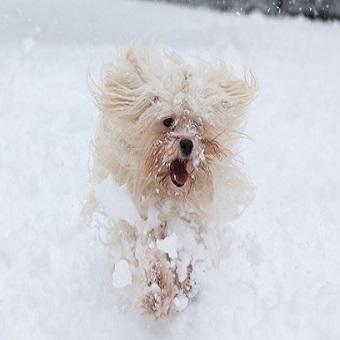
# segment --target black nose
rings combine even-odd
[[[191,153],[193,148],[193,144],[191,140],[187,139],[184,139],[180,141],[180,145],[182,152],[184,156],[189,156]]]

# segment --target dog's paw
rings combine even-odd
[[[164,291],[159,288],[158,286],[154,286],[150,292],[144,295],[141,299],[139,304],[144,314],[151,316],[157,319],[166,317],[173,312],[173,298],[171,295],[169,296],[168,292],[164,294]]]
[[[178,311],[185,309],[188,303],[198,292],[198,286],[197,281],[194,276],[193,265],[190,263],[186,268],[186,275],[180,280],[177,271],[176,265],[170,261],[169,257],[157,250],[148,254],[148,265],[146,271],[147,286],[143,295],[139,301],[139,306],[145,314],[158,318],[163,318]]]
[[[176,286],[178,287],[178,291],[189,299],[193,298],[198,292],[198,285],[197,280],[194,278],[193,267],[191,263],[187,266],[186,276],[184,280],[182,281],[179,280],[179,277],[176,272]]]
[[[163,318],[170,314],[174,310],[173,301],[177,293],[178,289],[175,283],[176,281],[176,277],[173,269],[171,268],[170,263],[164,255],[155,251],[150,257],[150,266],[146,273],[147,284],[146,293],[141,298],[139,302],[139,306],[145,314],[154,316],[156,318]]]

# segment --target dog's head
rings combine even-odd
[[[209,192],[207,184],[211,181],[213,163],[226,155],[227,151],[220,143],[217,129],[194,108],[185,98],[188,93],[180,93],[180,98],[174,98],[165,104],[159,103],[160,108],[163,104],[166,108],[162,113],[154,115],[154,120],[149,125],[144,158],[144,174],[151,180],[156,181],[157,189],[164,192],[169,196],[187,196],[192,191],[197,192],[199,188],[205,186],[206,191]]]
[[[223,160],[232,163],[233,142],[239,137],[240,125],[245,108],[251,100],[255,91],[255,82],[251,76],[249,80],[235,78],[228,67],[222,62],[192,67],[188,66],[176,55],[172,52],[154,49],[139,52],[131,47],[120,60],[105,70],[103,83],[95,94],[98,106],[103,114],[95,143],[95,171],[97,175],[104,176],[110,173],[121,183],[128,184],[134,196],[141,201],[152,195],[162,195],[175,200],[201,193],[207,195],[213,191],[213,178],[216,167],[223,166]]]

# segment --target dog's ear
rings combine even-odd
[[[150,60],[147,53],[139,53],[131,46],[117,62],[107,65],[104,70],[102,83],[94,88],[92,92],[96,102],[98,109],[106,115],[115,115],[116,118],[121,118],[134,121],[138,118],[140,114],[153,104],[155,95],[145,89],[150,81]]]
[[[125,55],[126,65],[128,69],[128,73],[129,77],[121,80],[123,82],[128,80],[131,81],[127,83],[126,86],[132,88],[136,88],[145,85],[149,81],[148,77],[148,73],[146,69],[149,66],[146,59],[147,59],[145,55],[139,56],[131,46],[127,51]]]
[[[105,72],[104,78],[105,86],[109,88],[113,87],[114,89],[118,86],[125,89],[129,91],[135,91],[139,89],[145,85],[149,81],[148,70],[149,66],[148,63],[148,59],[145,52],[137,53],[136,48],[130,46],[120,59],[115,64],[109,65]]]
[[[220,84],[220,88],[222,89],[224,95],[223,96],[222,105],[227,107],[236,107],[242,110],[251,103],[255,96],[257,90],[256,81],[253,75],[250,73],[249,75],[245,75],[243,79],[230,79]]]

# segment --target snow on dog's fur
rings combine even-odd
[[[255,92],[255,82],[252,76],[244,79],[237,79],[222,61],[189,66],[176,54],[168,49],[154,48],[146,49],[131,47],[117,61],[105,68],[103,81],[94,90],[94,97],[101,113],[99,125],[93,146],[93,162],[92,175],[95,187],[99,185],[110,186],[113,178],[130,196],[139,217],[132,220],[106,212],[97,189],[91,214],[98,213],[105,217],[99,222],[111,231],[111,244],[116,253],[114,277],[120,289],[127,289],[134,303],[146,313],[158,317],[164,317],[176,311],[182,310],[198,291],[200,276],[210,265],[218,260],[225,244],[225,222],[238,216],[252,197],[250,187],[235,158],[234,144],[240,137],[244,113]],[[115,204],[115,198],[113,193],[111,203]]]

